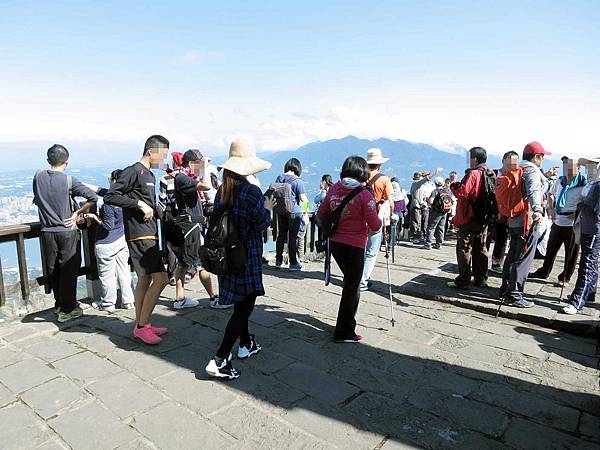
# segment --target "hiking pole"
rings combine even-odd
[[[383,232],[383,236],[385,247],[385,255],[387,271],[388,284],[391,316],[391,324],[393,328],[395,324],[394,314],[393,301],[391,279],[389,263],[389,241],[386,237],[385,229],[381,232]]]

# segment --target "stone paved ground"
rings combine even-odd
[[[162,345],[154,348],[143,347],[130,338],[132,326],[130,310],[109,316],[86,309],[86,317],[60,330],[49,311],[0,327],[0,447],[4,449],[82,449],[343,448],[373,449],[420,448],[600,448],[599,352],[597,339],[571,334],[431,300],[394,293],[396,326],[390,327],[385,266],[381,257],[375,275],[374,291],[363,295],[358,315],[359,332],[365,336],[365,344],[334,344],[331,340],[340,290],[338,277],[326,288],[320,278],[320,265],[311,262],[303,274],[267,269],[265,279],[267,296],[259,300],[251,325],[265,350],[252,360],[235,362],[243,377],[233,382],[208,381],[202,369],[218,345],[229,313],[208,309],[206,303],[194,310],[176,311],[170,308],[171,287],[157,308],[155,323],[171,328]],[[391,272],[395,290],[424,273],[433,273],[444,260],[451,260],[451,247],[443,249],[441,255],[403,247]]]

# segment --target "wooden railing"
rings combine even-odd
[[[44,260],[44,250],[41,241],[41,224],[38,222],[15,225],[0,226],[0,243],[15,242],[16,246],[19,274],[19,281],[21,297],[25,300],[29,299],[32,288],[43,286],[46,294],[51,292],[50,282]],[[88,295],[93,298],[97,295],[94,291],[94,281],[98,281],[98,271],[94,252],[95,234],[95,230],[91,228],[88,230],[83,230],[83,256],[84,264],[79,271],[80,276],[85,275],[88,282]],[[29,239],[38,239],[42,264],[42,276],[29,280],[25,243]],[[7,290],[4,281],[1,259],[0,260],[0,307],[5,304],[7,297]]]

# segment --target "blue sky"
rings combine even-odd
[[[0,1],[3,19],[0,31],[0,142],[105,142],[107,158],[117,157],[124,145],[138,148],[149,133],[163,133],[178,147],[196,146],[220,153],[234,136],[252,137],[260,150],[292,149],[307,142],[352,134],[369,138],[382,136],[443,144],[482,145],[496,152],[519,148],[534,138],[557,152],[573,146],[585,154],[600,153],[594,132],[600,119],[600,1],[493,2],[473,1],[289,2],[162,2]]]

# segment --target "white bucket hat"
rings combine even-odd
[[[261,159],[256,156],[256,152],[252,145],[247,141],[243,139],[237,139],[232,142],[229,151],[229,157],[224,163],[219,166],[219,169],[226,169],[239,175],[245,176],[257,173],[268,169],[271,167],[271,163]]]
[[[381,149],[377,148],[371,148],[367,150],[367,164],[383,164],[389,160],[389,158],[383,158]]]
[[[443,177],[439,176],[434,178],[434,184],[437,185],[441,186],[444,185],[445,181],[445,179]]]

